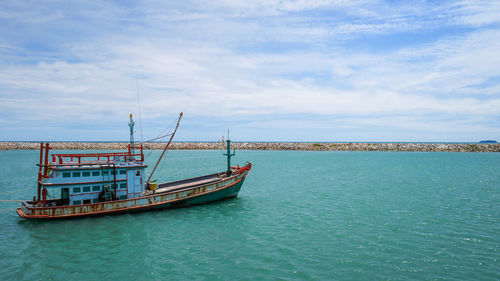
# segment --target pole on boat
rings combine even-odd
[[[227,153],[222,155],[227,156],[227,169],[226,174],[229,176],[231,173],[231,157],[235,155],[235,151],[234,149],[232,154],[231,151],[230,145],[231,141],[229,138],[229,129],[228,132],[228,139],[226,140],[227,146]]]
[[[37,197],[37,201],[40,201],[41,199],[41,186],[42,174],[43,158],[44,148],[44,144],[45,143],[41,142],[40,147],[40,158],[39,167],[38,178]]]
[[[146,183],[149,183],[157,167],[165,153],[169,146],[179,126],[179,124],[183,115],[183,112],[181,112],[178,119],[176,126],[173,133],[172,133],[168,142],[159,158],[154,167]]]
[[[46,143],[45,148],[45,152],[44,167],[43,174],[46,179],[48,176],[49,169],[48,168],[48,161],[50,146],[49,148],[49,143]]]
[[[117,188],[116,173],[116,167],[115,163],[112,163],[113,167],[114,183],[113,182],[114,192],[114,196],[116,200],[117,197]]]
[[[133,130],[135,122],[133,120],[133,116],[131,112],[130,114],[130,120],[128,126],[129,124],[130,132],[130,144],[131,154],[134,154],[134,132]]]

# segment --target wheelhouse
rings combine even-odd
[[[138,146],[127,145],[128,151],[124,152],[102,153],[56,154],[49,155],[50,145],[41,143],[38,181],[38,200],[33,199],[45,206],[54,206],[77,205],[96,203],[108,201],[129,199],[139,197],[144,192],[145,182],[145,169],[143,149],[142,145]]]

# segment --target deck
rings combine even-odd
[[[199,186],[209,184],[215,183],[219,182],[223,180],[226,174],[220,173],[216,173],[214,174],[208,175],[189,179],[164,183],[159,184],[157,189],[154,194],[152,191],[146,191],[144,195],[146,196],[150,195],[155,194],[166,193],[174,191],[178,191],[184,189],[188,189]]]

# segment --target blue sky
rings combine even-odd
[[[0,140],[128,140],[128,113],[134,113],[139,126],[137,88],[141,102],[142,136],[147,139],[157,136],[183,111],[184,117],[176,140],[217,141],[229,128],[234,141],[478,141],[484,139],[500,139],[500,1],[271,1],[5,1],[0,1]],[[140,128],[136,125],[136,138],[140,138]]]

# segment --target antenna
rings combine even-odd
[[[141,108],[140,103],[140,99],[138,87],[138,80],[136,79],[137,98],[138,102],[139,114],[140,127],[140,131],[141,143],[143,142],[143,138],[142,125]]]

